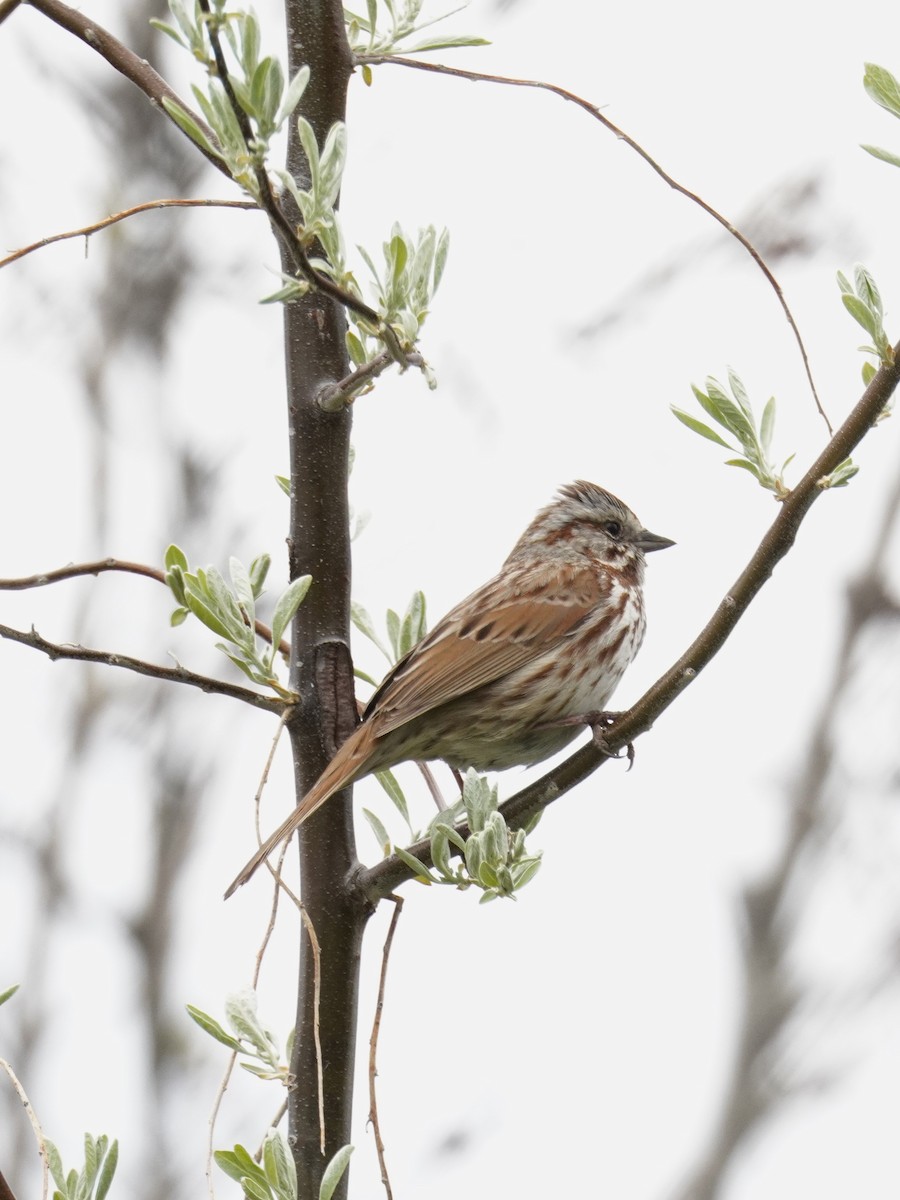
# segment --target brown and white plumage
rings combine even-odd
[[[639,649],[646,628],[642,594],[645,553],[672,545],[669,540],[647,532],[626,505],[594,484],[579,481],[561,488],[558,497],[535,517],[496,576],[456,606],[390,671],[369,702],[361,722],[295,810],[262,845],[228,889],[227,896],[248,879],[275,848],[327,799],[362,776],[408,759],[443,759],[454,767],[496,770],[539,762],[563,748],[578,732],[577,725],[557,723],[604,709],[620,677]]]

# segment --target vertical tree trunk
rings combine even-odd
[[[307,791],[357,719],[349,653],[350,551],[347,485],[351,412],[323,413],[314,399],[322,386],[343,378],[349,370],[344,341],[345,317],[338,304],[314,291],[300,302],[285,306],[286,359],[291,468],[289,557],[291,578],[309,572],[314,582],[293,624],[292,686],[302,697],[290,725],[297,799]],[[321,946],[321,999],[318,1017],[323,1060],[325,1155],[320,1149],[315,1037],[314,962],[308,938],[302,934],[296,1034],[291,1067],[294,1079],[290,1097],[290,1137],[298,1172],[298,1196],[315,1198],[325,1164],[350,1137],[361,941],[368,910],[354,883],[357,864],[349,789],[314,814],[300,831],[301,895]],[[300,110],[313,126],[320,146],[333,122],[344,119],[347,87],[352,67],[339,0],[286,0],[289,75],[307,62],[312,76]],[[299,180],[307,179],[307,166],[292,121],[287,168]],[[336,1196],[346,1196],[346,1175]]]

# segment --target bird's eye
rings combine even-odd
[[[622,524],[614,520],[604,523],[604,528],[611,538],[616,540],[621,536],[622,530]]]

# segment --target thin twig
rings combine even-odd
[[[438,811],[445,811],[448,807],[444,799],[439,786],[428,763],[424,761],[417,761],[416,765],[423,777]]]
[[[335,383],[324,386],[316,399],[322,411],[336,412],[353,402],[362,387],[379,376],[386,369],[398,361],[396,356],[386,350],[379,353],[372,359],[361,365],[343,379]],[[406,354],[400,364],[402,372],[409,366],[424,367],[426,362],[420,353],[415,351]]]
[[[808,382],[818,411],[827,427],[829,438],[833,436],[833,429],[823,407],[815,384],[807,351],[798,326],[777,279],[759,252],[745,235],[725,217],[697,194],[673,178],[638,142],[605,116],[597,105],[562,87],[545,81],[504,76],[468,70],[401,56],[359,54],[354,60],[360,65],[398,65],[476,82],[485,82],[546,91],[578,106],[599,122],[645,161],[658,176],[674,190],[698,206],[723,227],[748,253],[773,289],[790,327],[799,350]]]
[[[246,210],[259,210],[259,205],[249,200],[185,199],[160,199],[141,203],[81,228],[52,235],[17,250],[0,260],[0,269],[37,250],[58,242],[79,237],[87,238],[97,232],[135,215],[156,209],[202,207],[234,208]]]
[[[630,709],[618,716],[605,733],[603,750],[592,740],[551,771],[504,802],[499,810],[513,829],[523,825],[650,729],[656,720],[695,679],[721,649],[755,597],[792,546],[804,518],[824,489],[821,482],[847,458],[878,420],[900,380],[900,342],[894,347],[892,363],[881,366],[841,427],[795,487],[780,504],[778,514],[746,566],[703,629],[677,662],[659,678]],[[394,855],[363,872],[359,883],[374,904],[390,894],[413,873]],[[429,839],[424,839],[407,849],[425,866],[432,865]],[[460,825],[457,830],[465,837],[468,828]]]
[[[286,723],[288,714],[287,709],[282,715],[275,732],[254,799],[254,817],[257,841],[262,842],[259,816],[262,793],[268,781],[271,768],[280,738]],[[273,898],[268,925],[256,956],[252,982],[252,986],[256,991],[264,955],[274,930],[278,910],[279,890],[276,886],[273,892]],[[283,855],[276,868],[280,871],[283,860]]]
[[[0,637],[14,641],[45,653],[51,660],[64,659],[98,663],[129,670],[142,675],[168,682],[184,684],[195,687],[209,694],[217,694],[242,701],[260,709],[281,714],[288,705],[288,701],[263,695],[241,686],[190,672],[185,667],[168,668],[115,652],[99,651],[79,646],[53,643],[45,639],[32,627],[31,631],[19,630],[0,624]]]
[[[233,1051],[217,1090],[208,1122],[208,1133],[206,1155],[206,1172],[208,1183],[208,1193],[210,1200],[214,1200],[213,1167],[215,1128],[221,1106],[237,1060],[237,1052]],[[274,930],[278,907],[279,892],[276,888],[269,918],[255,961],[255,966],[251,982],[252,990],[257,991],[263,957]],[[273,738],[254,799],[258,834],[258,820],[259,804],[262,792],[267,782],[278,743],[287,718],[287,710],[282,715]]]
[[[105,572],[117,572],[134,574],[150,578],[166,586],[166,573],[161,569],[145,564],[111,558],[70,565],[44,573],[18,578],[0,578],[0,591],[28,590],[87,575],[98,575]],[[254,620],[254,631],[270,645],[272,644],[272,630],[260,620]],[[285,661],[289,661],[291,652],[290,644],[282,638],[278,650]]]
[[[373,1131],[382,1180],[388,1200],[393,1200],[393,1196],[387,1168],[378,1115],[375,1080],[377,1075],[376,1061],[377,1047],[382,1015],[389,957],[398,921],[403,905],[403,899],[394,893],[388,897],[395,905],[384,944],[375,1013],[369,1047],[369,1059],[368,1072],[370,1105],[369,1116]]]
[[[38,1151],[42,1162],[42,1200],[47,1200],[49,1189],[49,1166],[44,1133],[26,1092],[11,1066],[5,1059],[0,1058],[0,1068],[6,1072],[30,1122],[37,1144]]]

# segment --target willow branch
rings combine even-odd
[[[387,349],[357,368],[342,380],[323,387],[317,398],[317,403],[322,410],[328,412],[336,412],[352,402],[361,389],[398,361],[396,356]],[[425,361],[419,352],[410,352],[404,355],[400,364],[402,373],[408,366],[425,367]]]
[[[177,199],[161,199],[145,202],[114,214],[81,228],[51,235],[13,252],[0,260],[0,269],[37,250],[58,242],[79,237],[88,237],[121,221],[141,213],[158,209],[178,207],[213,207],[258,210],[259,206],[254,201],[181,198]]]
[[[402,353],[393,333],[383,322],[379,313],[312,266],[305,245],[294,224],[289,220],[276,195],[269,175],[262,162],[255,165],[255,175],[259,193],[259,203],[268,216],[273,230],[289,255],[298,273],[319,291],[323,292],[374,325],[398,352]],[[255,137],[249,117],[239,103],[232,84],[216,21],[209,18],[207,22],[207,31],[213,51],[217,72],[249,153]],[[199,0],[201,10],[210,18],[211,14],[208,0]]]
[[[401,56],[358,54],[354,60],[360,65],[398,65],[476,82],[484,82],[546,91],[579,107],[600,123],[646,162],[657,175],[674,190],[699,207],[724,228],[746,251],[763,274],[776,296],[796,341],[816,407],[826,426],[829,437],[833,436],[833,429],[821,402],[812,373],[809,357],[799,328],[776,277],[759,252],[747,237],[723,215],[697,194],[673,178],[649,153],[644,147],[604,115],[597,105],[560,86],[544,81],[503,76],[468,70]]]
[[[110,558],[85,563],[73,564],[45,573],[17,578],[0,579],[0,591],[27,590],[82,576],[91,575],[95,576],[105,572],[117,572],[134,574],[153,579],[166,586],[166,573],[160,569],[144,564]],[[273,634],[271,629],[261,621],[254,620],[254,632],[271,646]],[[291,650],[288,642],[282,638],[277,651],[289,662]]]
[[[287,702],[281,699],[260,694],[244,687],[194,673],[182,667],[168,668],[129,656],[75,645],[58,644],[46,640],[33,628],[28,632],[0,624],[0,637],[23,644],[46,654],[51,660],[64,659],[91,662],[124,669],[162,681],[189,685],[210,694],[217,694],[242,701],[254,707],[279,714],[287,707]]]
[[[655,721],[697,677],[721,649],[755,597],[790,550],[806,514],[825,488],[822,483],[851,453],[876,422],[900,382],[900,346],[898,342],[891,365],[882,365],[843,424],[797,485],[781,503],[778,514],[747,565],[703,629],[677,662],[649,688],[633,707],[618,716],[605,733],[603,750],[592,740],[550,772],[503,803],[499,808],[510,827],[521,827],[653,726]],[[411,877],[410,869],[396,857],[390,857],[361,873],[360,884],[373,901],[385,898],[401,883]],[[430,846],[426,838],[407,849],[426,866],[431,865]],[[459,826],[459,832],[467,837],[467,827]]]

